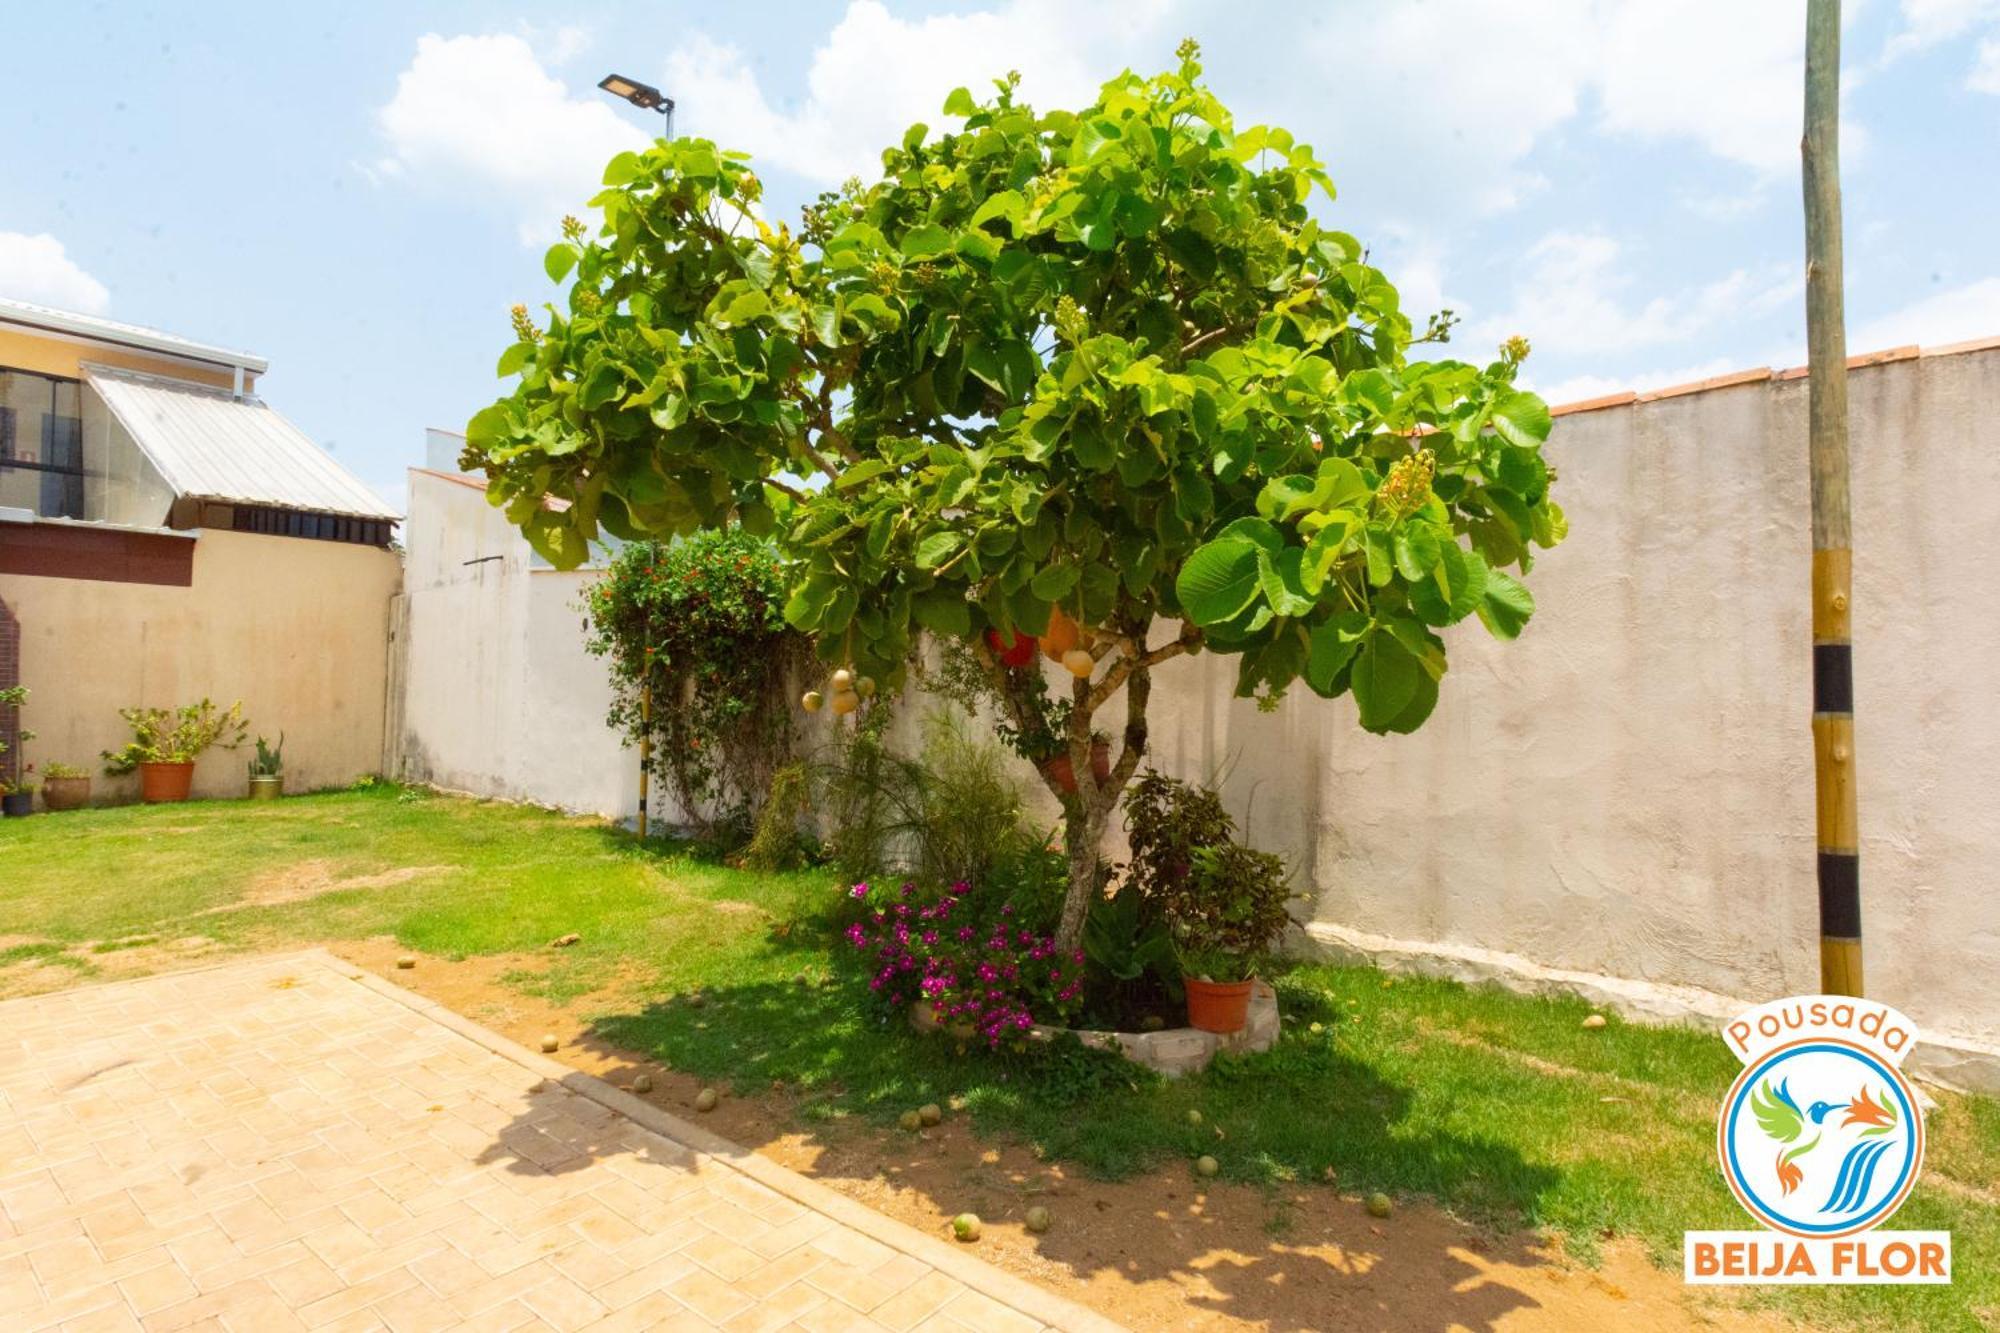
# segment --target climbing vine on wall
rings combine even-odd
[[[811,649],[803,636],[786,626],[782,613],[785,591],[776,553],[766,540],[732,529],[700,532],[668,544],[642,543],[626,546],[585,598],[587,648],[610,662],[615,694],[608,722],[636,745],[649,726],[643,720],[643,686],[651,679],[652,770],[704,835],[746,830],[775,770],[786,762],[791,744],[791,695]]]

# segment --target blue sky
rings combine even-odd
[[[1018,68],[1038,105],[1082,105],[1109,74],[1167,67],[1182,35],[1203,42],[1211,83],[1244,123],[1281,123],[1320,150],[1341,190],[1327,217],[1367,241],[1414,311],[1453,307],[1467,356],[1518,330],[1533,339],[1532,380],[1556,401],[1803,358],[1797,151],[1803,0],[1535,0],[1410,0],[1317,4],[985,0],[985,4],[703,3],[506,4],[108,3],[22,6],[9,16],[0,120],[0,293],[106,315],[268,355],[264,395],[393,502],[431,424],[456,428],[500,389],[492,373],[512,302],[549,296],[538,258],[563,211],[580,211],[605,157],[654,130],[654,120],[591,86],[612,69],[659,84],[681,101],[677,127],[756,154],[775,215],[860,170],[913,119],[940,125],[944,94]],[[2000,0],[1848,0],[1845,175],[1850,348],[2000,335]]]

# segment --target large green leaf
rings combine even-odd
[[[1259,558],[1263,548],[1247,540],[1227,538],[1199,546],[1184,563],[1176,581],[1176,591],[1183,608],[1197,625],[1212,625],[1228,621],[1247,608],[1260,591]]]
[[[1537,445],[1548,438],[1553,424],[1552,416],[1546,404],[1535,394],[1511,390],[1494,401],[1491,420],[1496,432],[1511,444],[1524,447]]]
[[[963,537],[959,532],[947,530],[929,533],[916,545],[915,557],[918,569],[934,569],[944,564],[956,554],[963,545]]]
[[[1378,628],[1366,636],[1354,661],[1351,674],[1351,684],[1358,706],[1361,724],[1367,730],[1378,733],[1387,731],[1417,693],[1419,680],[1427,677],[1418,662],[1395,636]]]
[[[1488,571],[1482,599],[1478,607],[1480,619],[1495,637],[1510,640],[1517,637],[1534,611],[1534,601],[1528,589],[1513,577],[1497,569]]]
[[[927,223],[914,228],[904,234],[900,248],[905,257],[914,260],[929,259],[948,252],[952,247],[952,234],[941,226]]]

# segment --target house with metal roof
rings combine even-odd
[[[255,392],[255,379],[268,368],[263,358],[128,324],[0,298],[0,518],[73,520],[135,528],[211,528],[386,547],[400,516]]]
[[[343,784],[381,768],[392,602],[401,586],[400,515],[256,392],[267,361],[252,354],[128,324],[0,298],[0,687],[27,686],[33,746],[17,745],[24,710],[0,706],[0,784],[34,782],[36,764],[86,766],[131,738],[120,708],[241,700],[256,732],[285,738],[286,773],[294,789]],[[199,760],[193,782],[197,796],[240,795],[245,781],[241,757],[220,751]],[[131,778],[98,777],[92,799],[117,801],[134,795]]]

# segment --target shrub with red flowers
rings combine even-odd
[[[1019,926],[1012,904],[1003,904],[984,918],[968,884],[959,883],[928,901],[911,882],[892,894],[859,882],[847,891],[865,910],[845,931],[848,943],[872,970],[869,988],[894,1009],[928,1003],[943,1028],[966,1028],[993,1048],[1021,1038],[1036,1024],[1064,1025],[1073,1017],[1082,999],[1084,960],[1081,950],[1064,956],[1050,937]]]

